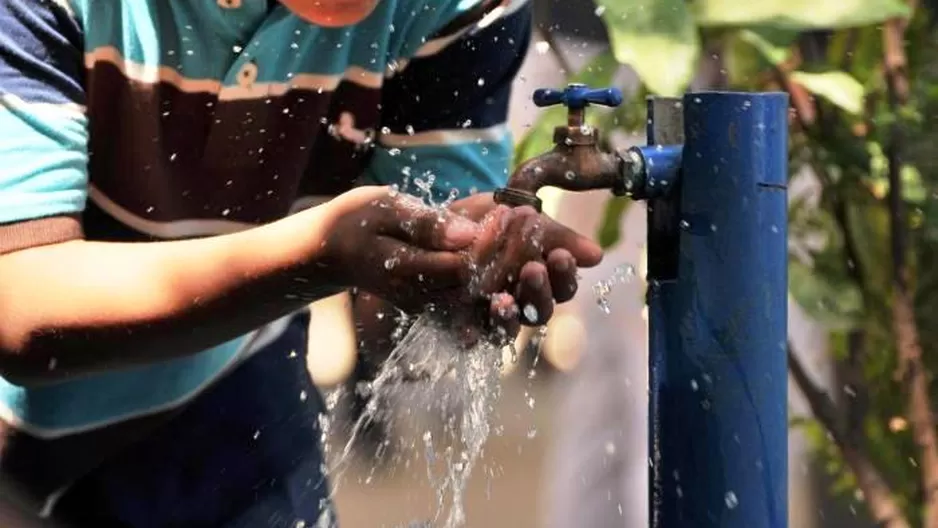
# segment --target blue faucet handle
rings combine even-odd
[[[534,104],[539,107],[545,107],[563,104],[569,109],[580,110],[592,104],[614,107],[619,106],[623,100],[623,96],[620,90],[614,87],[598,89],[593,89],[581,84],[570,84],[564,90],[544,89],[535,90],[533,97]]]

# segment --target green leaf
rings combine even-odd
[[[770,63],[774,65],[778,65],[786,61],[791,55],[791,47],[798,36],[798,32],[790,30],[768,27],[755,27],[757,28],[744,29],[739,32],[739,38],[757,49],[764,58]]]
[[[607,201],[597,239],[603,249],[607,249],[615,245],[621,237],[620,228],[621,218],[627,211],[632,202],[631,199],[624,197],[612,197]]]
[[[849,328],[856,324],[862,312],[862,295],[856,287],[844,281],[818,273],[811,267],[795,259],[789,261],[789,289],[792,296],[811,318],[831,328]]]
[[[864,177],[873,196],[879,199],[885,199],[889,191],[888,171],[889,163],[879,143],[871,141],[866,144],[870,157],[870,170]],[[928,191],[921,172],[916,166],[905,164],[900,170],[900,176],[903,185],[902,189],[903,199],[911,203],[918,204],[924,203],[928,196]]]
[[[816,418],[810,416],[806,416],[792,415],[790,410],[789,413],[790,416],[789,421],[789,428],[793,429],[797,429],[816,426],[817,422]]]
[[[517,164],[544,153],[553,148],[553,134],[555,127],[565,125],[567,121],[567,109],[562,105],[548,108],[542,111],[539,116],[516,146],[515,151],[515,163]],[[570,78],[570,82],[582,83],[594,87],[602,87],[610,85],[613,78],[618,71],[620,66],[611,52],[607,51],[599,55],[592,60],[579,72]],[[611,115],[610,111],[592,106],[587,118],[593,120],[598,113],[605,112]]]
[[[693,0],[692,5],[698,24],[705,27],[720,26],[735,26],[740,27],[765,26],[796,31],[818,29],[834,29],[865,26],[880,23],[891,18],[909,16],[911,10],[900,0]],[[620,0],[609,0],[614,2],[631,3]]]
[[[603,16],[608,28],[612,48],[617,60],[632,67],[649,90],[658,95],[675,96],[683,93],[696,73],[697,61],[700,51],[700,42],[696,26],[685,0],[596,0],[603,9]]]
[[[920,204],[924,203],[928,196],[928,192],[923,182],[923,178],[921,172],[915,167],[911,165],[903,165],[900,171],[900,177],[902,181],[902,193],[904,200],[911,203]]]
[[[812,73],[798,71],[791,73],[791,79],[799,84],[812,93],[822,97],[850,114],[859,115],[863,113],[864,93],[864,88],[857,80],[848,74],[840,71],[834,71],[818,73]]]
[[[787,61],[791,55],[791,48],[798,36],[797,32],[766,27],[753,27],[730,33],[723,51],[723,58],[727,76],[732,88],[744,91],[760,91],[765,89],[765,79],[774,77],[764,75],[774,67]]]

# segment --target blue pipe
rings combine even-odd
[[[680,218],[675,271],[662,264],[658,278],[649,267],[650,343],[650,386],[651,526],[663,528],[787,528],[787,374],[786,351],[787,325],[787,94],[693,93],[684,96],[684,145],[678,203]],[[649,252],[657,231],[649,226]]]
[[[639,158],[642,169],[641,188],[632,190],[631,196],[636,199],[649,199],[661,197],[671,193],[679,177],[681,169],[683,147],[679,145],[659,145],[636,147],[629,150]]]

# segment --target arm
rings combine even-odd
[[[274,224],[227,236],[188,241],[127,244],[83,241],[78,218],[84,206],[87,184],[87,117],[84,112],[81,30],[59,2],[0,0],[0,114],[0,265],[0,375],[14,382],[30,383],[190,354],[237,336],[307,303],[325,285],[298,281],[323,277],[307,272],[325,234],[324,209],[311,210]]]
[[[192,354],[234,338],[305,305],[328,286],[309,282],[320,275],[307,273],[323,235],[315,227],[322,224],[322,211],[313,209],[270,225],[236,234],[195,240],[130,244],[75,240],[19,250],[0,256],[0,313],[5,314],[0,327],[0,372],[8,379],[22,383],[50,380],[96,370],[116,368]]]
[[[531,32],[531,0],[479,1],[479,7],[457,18],[411,53],[417,56],[385,84],[382,123],[392,133],[381,136],[374,160],[365,176],[368,183],[397,184],[406,192],[423,194],[415,183],[415,177],[427,182],[428,174],[434,174],[433,198],[438,204],[448,198],[453,188],[461,199],[472,193],[491,191],[507,182],[513,146],[506,124],[512,84],[526,54]],[[391,314],[394,310],[390,304],[368,294],[359,294],[354,303],[362,355],[383,358],[393,345],[390,336],[397,324],[392,317],[376,317],[378,313]],[[502,15],[483,28],[476,29],[476,24],[488,15],[497,15],[496,8]]]

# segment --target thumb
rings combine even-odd
[[[394,237],[411,245],[426,249],[455,251],[463,249],[472,244],[481,231],[481,225],[465,217],[442,208],[434,208],[424,204],[416,198],[404,195],[392,197],[394,220],[387,223],[387,228],[383,234]]]

